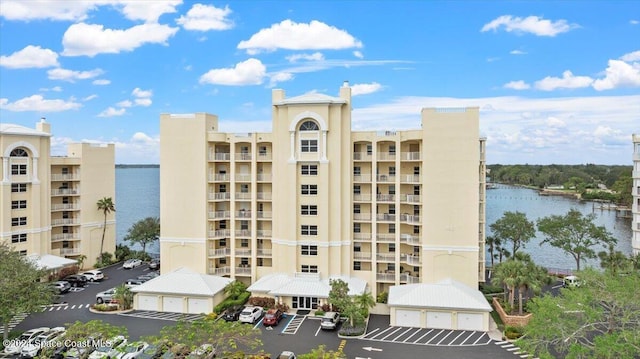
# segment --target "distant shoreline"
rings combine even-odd
[[[117,164],[116,163],[115,168],[158,168],[161,166],[158,164]]]

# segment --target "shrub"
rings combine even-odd
[[[378,293],[377,297],[376,299],[377,303],[381,303],[386,304],[388,300],[388,292],[385,291],[385,292]]]
[[[360,324],[360,325],[357,324],[354,326],[352,328],[347,320],[342,326],[339,331],[339,335],[348,336],[359,336],[364,334],[365,330],[366,329],[364,324]]]
[[[523,334],[523,327],[507,326],[505,328],[505,337],[508,339],[512,340],[520,338]]]
[[[325,313],[325,311],[321,310],[316,310],[314,314],[316,316],[323,316]]]
[[[116,304],[110,304],[104,303],[102,304],[96,304],[92,306],[93,309],[98,311],[103,312],[117,311],[118,309],[118,305]]]
[[[57,275],[58,277],[58,279],[62,279],[67,276],[70,275],[78,273],[79,269],[80,268],[76,265],[73,266],[65,267],[60,270]]]
[[[331,311],[331,305],[326,303],[324,304],[319,308],[323,311],[326,312]]]
[[[504,288],[502,286],[487,284],[481,284],[480,286],[480,290],[483,294],[487,295],[488,294],[493,294],[500,293],[504,292]]]
[[[269,309],[274,308],[275,304],[275,299],[270,297],[250,297],[248,303],[252,306],[257,306]]]
[[[95,267],[98,268],[102,268],[110,265],[114,263],[113,260],[113,256],[111,253],[105,252],[102,255],[97,258],[96,257],[96,262]]]
[[[251,295],[251,293],[249,292],[245,292],[241,294],[236,299],[229,297],[224,300],[215,307],[214,310],[215,313],[218,314],[222,313],[225,310],[230,307],[238,305],[244,305],[247,301]]]
[[[287,304],[281,303],[279,303],[275,305],[275,308],[278,309],[284,313],[288,312],[290,308],[289,307]]]
[[[210,313],[209,313],[205,316],[205,320],[215,320],[218,316],[218,314],[214,312]]]

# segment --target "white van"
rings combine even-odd
[[[568,287],[578,287],[580,286],[580,282],[577,276],[571,275],[570,275],[563,278],[563,287],[567,288]]]

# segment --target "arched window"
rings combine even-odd
[[[10,157],[28,157],[28,154],[26,150],[22,148],[17,148],[13,150],[12,150],[10,154]]]
[[[320,129],[319,128],[316,122],[309,120],[307,120],[300,125],[300,131],[317,131]]]

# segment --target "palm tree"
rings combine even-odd
[[[519,285],[521,274],[523,271],[523,262],[512,259],[507,260],[507,261],[500,263],[496,266],[492,281],[496,281],[496,284],[501,284],[506,289],[505,294],[505,300],[507,300],[506,296],[508,295],[508,302],[511,308],[513,308],[515,300],[515,290]]]
[[[246,284],[240,281],[236,280],[234,280],[234,281],[227,284],[224,288],[224,293],[228,295],[231,298],[236,298],[244,292],[245,292],[247,287]]]
[[[546,268],[536,265],[532,260],[529,254],[526,254],[518,251],[512,260],[520,262],[520,270],[517,277],[518,291],[518,298],[519,304],[518,309],[519,315],[523,315],[523,295],[531,290],[535,293],[539,293],[541,290],[543,285],[550,284],[551,278],[548,274]]]
[[[600,259],[600,265],[603,269],[608,270],[615,275],[621,270],[625,270],[632,265],[632,260],[628,258],[620,251],[616,251],[613,244],[609,244],[608,252],[606,251],[602,251],[597,254]]]
[[[116,287],[115,291],[114,296],[118,304],[118,310],[126,310],[131,308],[133,304],[133,292],[131,292],[130,288],[123,283]]]
[[[97,209],[103,212],[104,216],[103,230],[101,242],[100,253],[100,259],[103,253],[103,248],[106,231],[107,215],[111,213],[116,211],[115,209],[115,205],[113,202],[111,197],[105,197],[97,201]]]
[[[371,293],[367,291],[353,297],[354,302],[358,308],[362,311],[363,314],[368,313],[370,308],[374,308],[376,306],[376,302]]]
[[[497,256],[498,254],[499,248],[501,244],[500,239],[494,236],[487,236],[485,241],[490,255],[491,261],[491,268],[495,267],[494,266],[494,260]]]

